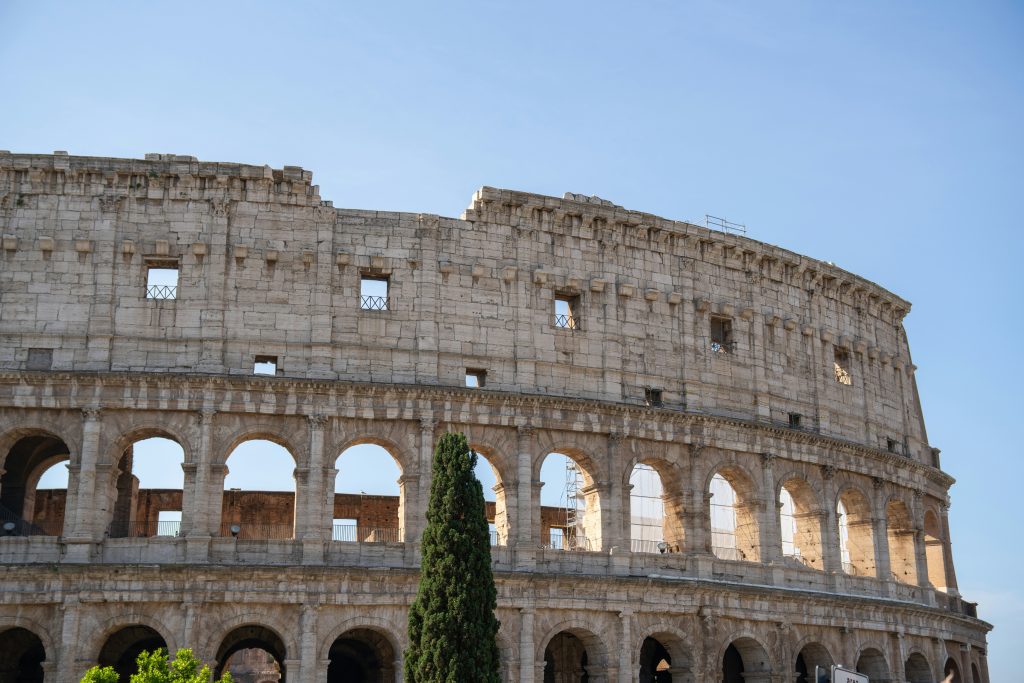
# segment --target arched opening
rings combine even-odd
[[[649,637],[642,642],[639,660],[639,683],[671,683],[672,679],[671,670],[671,656],[667,649],[655,638]]]
[[[844,572],[849,575],[874,577],[876,573],[871,510],[868,500],[861,492],[855,489],[848,489],[841,494],[837,503],[837,519],[842,567]]]
[[[62,533],[67,499],[69,450],[63,440],[51,435],[38,434],[24,437],[15,442],[0,465],[3,473],[0,477],[0,535],[58,535]]]
[[[336,541],[371,543],[389,542],[394,543],[403,541],[404,496],[401,465],[385,447],[371,443],[363,443],[346,448],[335,461],[336,474],[332,529],[332,539]]]
[[[943,683],[964,683],[963,679],[960,672],[960,668],[955,659],[951,657],[947,659],[944,668],[944,678]]]
[[[749,683],[753,681],[758,683],[770,681],[770,661],[766,651],[761,644],[749,637],[744,637],[733,641],[726,649],[722,659],[723,683]]]
[[[179,535],[182,518],[182,503],[184,480],[184,450],[176,441],[160,436],[136,440],[126,448],[119,461],[115,501],[109,531],[110,538],[125,538],[162,536],[175,537]]]
[[[930,667],[926,658],[922,654],[914,652],[910,655],[905,663],[905,674],[907,683],[934,683],[934,681]]]
[[[972,663],[971,665],[972,679],[972,683],[982,683],[981,675],[978,668],[976,664]]]
[[[629,496],[631,550],[635,552],[652,553],[673,553],[681,551],[683,542],[683,526],[681,522],[681,511],[675,498],[666,503],[665,486],[661,474],[655,466],[643,462],[635,464],[630,473],[629,484]]]
[[[915,548],[915,532],[908,509],[904,503],[894,499],[887,504],[887,520],[888,540],[892,578],[897,581],[915,586],[918,581],[916,565]]]
[[[282,639],[271,629],[258,625],[246,625],[234,629],[224,638],[217,652],[216,661],[215,679],[219,679],[224,671],[230,671],[234,679],[240,683],[261,683],[265,681],[285,681],[285,667],[286,651]]]
[[[783,556],[793,559],[808,567],[820,570],[824,569],[822,556],[819,507],[813,491],[805,480],[798,478],[791,478],[781,486],[779,497],[782,546]]]
[[[576,629],[558,632],[548,643],[544,652],[544,683],[586,683],[602,670],[602,656],[597,651],[597,638],[590,633]]]
[[[709,487],[710,499],[710,519],[712,552],[721,559],[732,560],[742,560],[756,562],[760,560],[759,532],[756,513],[752,505],[755,499],[753,486],[741,471],[726,468],[716,473],[711,479]]]
[[[136,661],[139,655],[143,651],[153,652],[159,649],[167,649],[166,641],[158,632],[148,626],[140,625],[132,625],[120,629],[109,636],[100,651],[97,662],[101,667],[112,666],[118,674],[121,681],[128,681],[132,675],[138,672]]]
[[[252,439],[239,444],[231,453],[226,461],[220,535],[241,540],[266,539],[290,539],[294,537],[294,528],[296,501],[295,471],[296,463],[290,452],[279,444],[263,439]]]
[[[799,651],[796,662],[797,683],[818,683],[815,673],[817,668],[831,676],[831,667],[835,662],[826,648],[819,643],[808,643]]]
[[[27,629],[15,627],[0,632],[0,683],[42,683],[44,676],[42,665],[45,660],[45,650],[42,642],[39,637]]]
[[[856,671],[868,676],[870,680],[888,680],[890,674],[888,665],[884,656],[880,650],[873,648],[866,648],[859,655],[856,665]]]
[[[541,524],[542,542],[545,547],[558,550],[601,550],[601,538],[600,497],[591,475],[584,466],[582,457],[553,452],[545,456],[540,469],[541,491]]]
[[[395,680],[396,655],[392,644],[382,633],[369,629],[361,628],[348,631],[334,641],[329,652],[329,664],[327,672],[327,683],[389,683]]]
[[[924,517],[924,535],[927,565],[928,579],[935,589],[944,592],[948,592],[945,569],[945,549],[944,536],[939,518],[932,510],[927,510]]]
[[[503,485],[498,471],[484,454],[474,449],[477,454],[477,462],[474,472],[476,477],[481,483],[489,528],[491,546],[507,546],[510,531],[506,506],[506,499]]]

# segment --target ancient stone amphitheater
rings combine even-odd
[[[853,273],[740,235],[624,209],[593,197],[556,198],[484,187],[461,217],[333,208],[301,168],[200,162],[188,156],[150,155],[141,160],[4,153],[0,153],[0,513],[0,681],[75,681],[97,661],[128,670],[141,647],[190,647],[222,671],[238,652],[265,651],[249,671],[250,680],[400,681],[406,611],[415,591],[433,442],[445,430],[462,430],[496,473],[493,551],[504,680],[524,682],[811,681],[816,668],[840,664],[880,681],[987,681],[985,624],[957,591],[947,524],[949,478],[926,436],[903,320],[910,303]],[[257,438],[281,444],[294,458],[294,494],[224,491],[227,458],[238,445]],[[370,443],[385,447],[401,468],[398,499],[334,495],[335,460],[349,445]],[[184,485],[176,490],[140,490],[132,472],[132,444],[154,435],[175,441],[183,452]],[[541,506],[540,463],[551,453],[567,455],[576,479],[564,510]],[[636,520],[636,473],[657,481],[655,534]],[[67,490],[36,490],[43,470],[68,462]],[[338,518],[357,525],[338,535]],[[170,527],[159,514],[181,513]]]

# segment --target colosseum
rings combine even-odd
[[[0,680],[74,683],[96,662],[127,671],[143,647],[193,648],[202,660],[251,681],[401,681],[407,607],[415,595],[433,443],[444,430],[463,431],[495,475],[490,513],[503,680],[525,683],[698,682],[813,683],[815,669],[840,665],[877,681],[988,683],[985,624],[957,590],[948,526],[950,478],[927,439],[905,330],[909,302],[841,268],[730,232],[632,211],[597,198],[568,194],[563,199],[484,186],[460,217],[334,208],[302,168],[201,162],[190,156],[150,154],[144,160],[0,153]],[[228,457],[254,439],[274,443],[294,460],[294,488],[288,492],[225,489]],[[383,447],[401,470],[396,497],[337,493],[338,456],[359,443]],[[133,472],[133,444],[159,436],[181,449],[180,488],[142,488]],[[542,504],[541,466],[552,453],[565,457],[565,506]],[[67,464],[67,488],[41,488],[43,472]]]

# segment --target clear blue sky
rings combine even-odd
[[[1022,345],[1021,267],[1024,190],[1024,5],[1016,2],[538,2],[408,3],[84,3],[0,2],[0,149],[134,157],[150,152],[193,154],[201,159],[304,166],[336,206],[460,214],[476,188],[485,184],[560,195],[565,191],[598,194],[619,204],[673,218],[700,218],[707,212],[747,223],[752,237],[831,261],[886,286],[915,304],[907,323],[932,444],[943,449],[943,466],[959,480],[951,492],[954,552],[962,590],[996,626],[989,649],[993,680],[1012,680],[1013,652],[1024,640],[1024,552],[1018,538],[1024,457],[1019,436]]]

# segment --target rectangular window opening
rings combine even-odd
[[[662,407],[663,403],[662,392],[663,390],[659,388],[653,388],[649,387],[645,389],[645,401],[647,406],[654,407]]]
[[[389,294],[389,276],[364,275],[361,276],[360,289],[360,309],[367,310],[385,311],[390,309]]]
[[[28,349],[27,370],[48,370],[52,368],[53,353],[53,349],[37,348],[32,348]]]
[[[156,536],[178,536],[180,531],[182,516],[181,510],[160,510],[158,514]]]
[[[150,265],[147,270],[146,299],[173,300],[177,298],[178,288],[179,270],[176,264],[162,264],[158,265]]]
[[[732,320],[730,318],[718,317],[712,317],[710,323],[710,343],[712,351],[718,353],[730,353],[734,351],[735,347],[735,343],[733,336]]]
[[[486,370],[476,369],[466,369],[465,376],[465,386],[469,388],[481,388],[485,386],[486,376]]]
[[[258,375],[268,375],[272,376],[277,375],[279,370],[278,365],[278,356],[268,356],[260,355],[255,357],[254,361],[253,374]]]
[[[802,424],[802,415],[798,413],[789,413],[788,417],[789,419],[789,427],[793,429],[800,429]]]
[[[556,295],[554,304],[555,308],[555,319],[554,324],[556,328],[572,330],[576,330],[580,329],[580,297],[575,295]]]
[[[850,371],[850,355],[848,350],[840,347],[835,347],[834,352],[834,368],[836,381],[841,384],[849,386],[852,385],[852,377]]]
[[[357,532],[358,526],[358,520],[354,518],[334,518],[332,526],[332,539],[335,541],[345,541],[354,542],[358,540]]]
[[[566,529],[562,527],[551,526],[549,532],[550,549],[560,550],[565,549],[564,541],[566,534]]]
[[[891,438],[886,438],[886,448],[888,452],[893,453],[897,453],[897,443],[898,443],[895,439]]]

